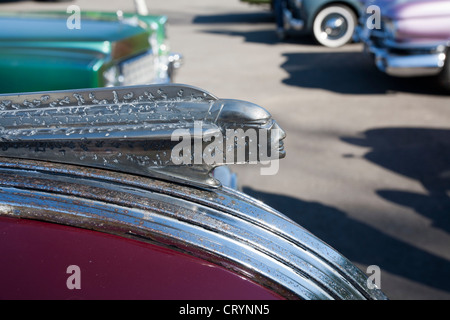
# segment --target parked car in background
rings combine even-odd
[[[167,16],[142,15],[137,13],[109,12],[82,12],[80,16],[80,29],[69,28],[67,24],[70,14],[66,12],[1,12],[0,17],[0,92],[6,93],[69,89],[172,82],[175,71],[181,64],[181,55],[171,52],[167,39]]]
[[[283,24],[285,32],[299,32],[312,34],[317,42],[328,47],[340,47],[352,41],[355,29],[357,25],[360,14],[360,3],[356,0],[343,0],[339,1],[333,0],[287,0],[283,6]],[[249,3],[260,3],[264,2],[273,6],[273,0],[240,0]]]
[[[0,266],[0,299],[243,299],[385,299],[384,293],[370,285],[365,274],[335,250],[279,212],[239,191],[222,186],[211,174],[213,168],[222,165],[230,152],[239,152],[237,145],[241,145],[246,160],[253,154],[261,155],[268,146],[272,146],[271,158],[277,160],[284,158],[284,132],[266,110],[252,103],[230,99],[220,99],[203,90],[184,85],[163,84],[142,86],[85,89],[0,95],[0,255],[4,258]],[[208,154],[212,136],[223,138],[226,151],[214,162],[201,161],[190,164],[189,159]],[[219,135],[225,130],[255,130],[260,140],[252,142],[256,148]],[[171,151],[181,142],[172,139],[174,131],[183,132],[183,149],[189,161],[180,163]],[[252,314],[267,313],[268,309],[251,309]],[[196,126],[199,122],[203,125],[198,132]]]
[[[450,63],[448,58],[450,43],[450,0],[413,0],[381,1],[366,1],[364,6],[375,5],[381,9],[381,15],[380,28],[369,28],[364,18],[361,23],[360,38],[365,44],[366,52],[371,54],[378,69],[390,75],[400,77],[408,77],[431,76],[439,79],[446,88],[450,89]]]

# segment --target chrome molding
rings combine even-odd
[[[380,290],[367,288],[367,276],[336,251],[280,213],[249,196],[228,188],[204,190],[145,177],[91,168],[29,160],[0,158],[0,215],[19,218],[33,219],[95,230],[171,247],[225,267],[270,289],[288,299],[386,299]]]

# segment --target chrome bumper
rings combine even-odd
[[[287,30],[294,30],[299,31],[303,29],[304,27],[304,21],[300,19],[293,18],[291,11],[287,10],[289,9],[284,9],[283,11],[283,15],[284,29]]]
[[[393,42],[385,42],[387,43],[386,47],[377,47],[370,41],[365,40],[365,51],[371,54],[373,54],[377,68],[381,71],[386,73],[391,76],[402,77],[434,76],[440,73],[445,64],[446,59],[445,46],[441,45],[436,45],[425,47],[399,45]]]

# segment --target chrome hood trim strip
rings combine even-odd
[[[226,267],[271,289],[288,299],[385,299],[383,293],[376,289],[368,289],[366,285],[367,276],[336,251],[283,215],[249,196],[228,188],[222,188],[209,191],[142,177],[96,169],[27,160],[13,160],[0,157],[0,215],[59,223],[125,236],[169,246]]]

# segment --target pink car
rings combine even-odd
[[[450,69],[447,57],[449,52],[450,40],[450,0],[397,0],[393,1],[379,0],[371,0],[364,3],[366,16],[361,19],[361,28],[359,32],[360,39],[365,43],[366,50],[373,54],[377,67],[382,71],[390,75],[403,77],[426,76],[438,77],[446,87],[450,89]],[[378,17],[380,21],[376,21],[377,17],[377,9],[379,13]]]

